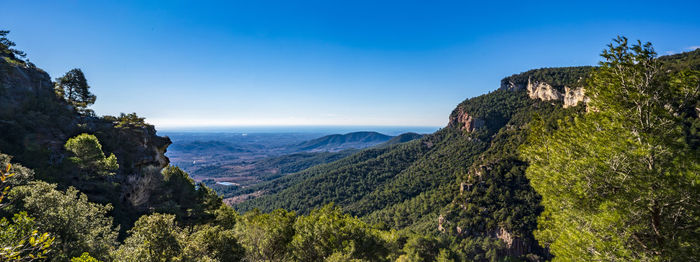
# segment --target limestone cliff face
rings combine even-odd
[[[450,115],[449,126],[452,127],[459,128],[460,130],[468,132],[472,132],[476,129],[481,128],[485,126],[485,120],[473,117],[467,112],[463,108],[458,108]]]
[[[528,94],[531,99],[539,99],[543,101],[558,100],[562,100],[563,95],[555,89],[550,85],[546,83],[542,82],[532,82],[528,81],[527,90]]]
[[[577,88],[573,88],[565,87],[565,92],[563,100],[564,104],[564,108],[572,107],[578,105],[579,102],[583,102],[583,103],[587,104],[589,100],[589,98],[585,96],[585,89],[582,87]]]
[[[562,100],[565,108],[576,106],[580,102],[588,103],[588,99],[585,95],[585,89],[582,87],[572,87],[564,86],[564,93],[561,92],[548,83],[540,81],[533,81],[529,77],[527,83],[516,83],[512,81],[503,81],[500,88],[501,89],[512,91],[526,90],[530,99],[538,99],[543,101]]]

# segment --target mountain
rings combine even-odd
[[[520,256],[530,252],[540,256],[547,256],[543,250],[539,250],[530,232],[536,227],[536,218],[541,211],[536,193],[531,189],[523,173],[525,165],[515,157],[516,147],[524,141],[526,126],[534,113],[556,117],[579,111],[581,107],[564,109],[561,101],[545,101],[530,99],[526,92],[501,89],[489,94],[466,100],[457,107],[450,117],[450,124],[437,132],[410,142],[382,148],[370,148],[344,159],[287,176],[261,190],[268,194],[236,205],[241,212],[255,208],[266,211],[282,208],[305,213],[331,202],[341,206],[344,210],[369,222],[400,230],[409,230],[429,235],[447,234],[458,237],[467,228],[469,233],[461,237],[460,243],[474,242],[487,243],[497,240],[496,233],[501,231],[520,237],[512,247],[504,250]],[[477,186],[462,186],[462,181],[471,181],[469,177],[476,179],[477,171],[483,177]],[[460,207],[465,194],[470,195],[470,206]],[[459,195],[460,187],[470,190]],[[473,214],[459,214],[467,211]]]
[[[467,248],[465,252],[476,260],[485,259],[484,253],[491,249],[498,250],[496,254],[514,256],[549,257],[548,251],[538,245],[532,234],[537,227],[537,218],[542,211],[540,197],[531,187],[524,171],[528,165],[517,155],[518,149],[528,138],[532,119],[540,119],[547,126],[556,126],[557,121],[584,114],[588,100],[584,86],[593,67],[538,68],[504,78],[496,91],[466,100],[458,105],[450,115],[448,125],[435,133],[407,143],[385,147],[369,148],[341,160],[292,174],[256,189],[265,195],[235,205],[240,212],[255,208],[267,211],[282,208],[305,213],[331,202],[341,206],[343,210],[364,220],[387,228],[430,235],[442,235],[455,238],[455,245]],[[665,68],[694,68],[700,65],[699,50],[682,54],[658,58]],[[497,246],[499,240],[506,245]]]
[[[347,149],[360,149],[370,147],[390,140],[393,137],[376,132],[353,132],[351,133],[330,135],[304,142],[294,147],[294,148],[299,151],[320,152],[318,151],[335,152]]]

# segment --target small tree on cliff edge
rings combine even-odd
[[[63,76],[56,79],[56,93],[72,105],[80,112],[86,114],[90,114],[92,111],[86,108],[90,105],[95,103],[96,97],[89,90],[90,87],[81,69],[76,68],[69,71]]]
[[[9,58],[20,63],[24,63],[23,59],[26,57],[26,54],[20,50],[14,49],[15,43],[11,41],[6,37],[10,31],[6,30],[0,30],[0,56]]]

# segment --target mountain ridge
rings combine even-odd
[[[334,134],[325,136],[301,143],[293,147],[294,148],[299,151],[304,151],[315,152],[322,151],[335,152],[351,148],[360,149],[370,147],[390,140],[393,137],[373,131],[359,131],[343,134]]]

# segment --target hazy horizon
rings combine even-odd
[[[361,126],[356,126],[237,126],[183,127],[170,127],[162,128],[156,127],[159,134],[178,133],[223,133],[242,134],[265,133],[311,133],[323,135],[334,134],[343,134],[355,132],[370,131],[393,136],[410,132],[422,134],[429,134],[438,130],[443,127],[431,126]]]

